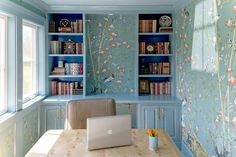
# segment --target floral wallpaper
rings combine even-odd
[[[137,32],[135,20],[135,15],[95,15],[91,14],[86,16],[86,49],[86,73],[87,77],[86,81],[86,94],[96,94],[101,93],[105,94],[122,93],[134,93],[135,63],[136,41],[134,41],[134,36],[136,36]]]
[[[13,125],[9,127],[2,132],[0,132],[0,157],[13,157],[15,154],[15,129],[14,125]]]
[[[198,0],[194,1],[177,13],[176,20],[176,51],[176,60],[177,96],[183,100],[182,107],[182,127],[183,141],[196,157],[203,157],[207,156],[218,157],[236,157],[236,64],[236,0]]]
[[[36,108],[36,109],[32,111],[24,117],[23,118],[23,154],[25,155],[33,145],[37,142],[38,138],[38,129],[39,123],[38,125],[39,119],[38,112],[38,108]]]

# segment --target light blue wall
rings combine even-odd
[[[177,13],[176,22],[176,36],[178,40],[176,40],[177,72],[177,96],[183,100],[182,130],[183,136],[183,141],[193,153],[197,157],[202,154],[210,156],[226,157],[229,156],[233,157],[236,156],[236,145],[235,141],[236,137],[236,100],[235,81],[228,82],[236,78],[235,62],[236,44],[236,26],[236,20],[235,19],[236,13],[233,7],[236,5],[234,0],[219,1],[211,0],[196,0]],[[234,26],[232,26],[231,21]]]
[[[132,15],[95,15],[91,14],[86,16],[86,80],[86,92],[89,96],[89,94],[103,93],[107,94],[118,93],[134,93],[135,80],[135,61],[136,45],[137,43],[133,40],[137,33],[136,28],[137,26],[135,22],[136,16]]]

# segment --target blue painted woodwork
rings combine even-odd
[[[85,63],[84,56],[85,53],[84,48],[85,43],[84,42],[84,33],[62,33],[57,30],[59,26],[60,21],[63,19],[67,19],[72,22],[76,20],[84,19],[84,14],[78,13],[54,13],[48,15],[48,21],[52,21],[51,20],[55,21],[56,32],[48,32],[48,41],[49,45],[48,52],[48,88],[49,94],[51,90],[51,86],[50,82],[52,81],[65,82],[79,82],[80,84],[84,83],[85,69],[83,64],[83,74],[75,75],[51,75],[52,70],[53,72],[54,67],[58,67],[58,61],[62,61],[64,62],[64,66],[65,68],[65,63]],[[58,54],[50,54],[50,41],[58,41],[65,42],[69,40],[69,39],[77,43],[83,43],[82,50],[83,54],[76,55]],[[83,25],[83,31],[84,29],[84,23]],[[85,94],[84,90],[82,94]],[[62,51],[63,49],[63,44],[62,46]],[[85,89],[84,87],[83,90]]]
[[[180,121],[181,108],[180,103],[177,102],[167,103],[164,100],[163,102],[149,103],[144,103],[140,102],[138,106],[138,127],[147,129],[150,128],[157,128],[155,129],[161,128],[165,130],[172,138],[176,143],[181,143]]]

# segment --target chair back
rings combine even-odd
[[[67,103],[67,123],[66,125],[67,129],[86,129],[87,122],[87,118],[91,117],[104,116],[109,116],[114,115],[116,114],[115,105],[115,100],[113,99],[83,99],[81,100],[72,100]]]

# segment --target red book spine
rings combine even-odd
[[[79,33],[83,33],[83,20],[79,20]]]

